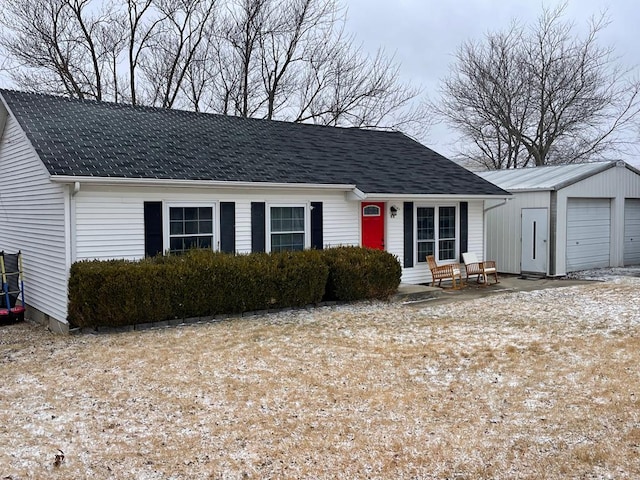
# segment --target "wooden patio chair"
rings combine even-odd
[[[433,255],[427,256],[427,261],[432,277],[432,286],[435,286],[435,281],[438,280],[438,287],[441,287],[442,280],[451,280],[453,289],[460,289],[463,285],[461,273],[461,267],[458,263],[452,264],[447,264],[438,266]]]
[[[499,283],[496,264],[495,261],[487,260],[480,262],[474,252],[466,252],[462,254],[467,276],[467,281],[471,276],[476,276],[477,283],[485,286],[489,286],[489,276],[493,275],[495,279],[494,285],[495,284]]]

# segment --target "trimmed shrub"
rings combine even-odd
[[[147,260],[136,262],[119,260],[115,261],[86,261],[75,263],[71,268],[69,283],[69,320],[73,326],[95,326],[99,325],[120,326],[130,324],[151,322],[171,318],[172,314],[171,295],[171,281],[168,277],[168,269]]]
[[[72,326],[83,327],[109,326],[114,327],[174,319],[261,310],[304,306],[326,300],[350,301],[368,299],[385,299],[395,293],[400,282],[401,268],[397,258],[386,252],[356,247],[339,247],[321,251],[311,250],[299,252],[261,253],[236,256],[204,250],[193,250],[179,256],[158,257],[139,261],[114,260],[110,261],[80,261],[71,266],[69,285],[69,321]]]
[[[76,263],[71,267],[69,285],[69,320],[71,325],[80,327],[97,326],[120,326],[173,319],[299,306],[317,303],[323,298],[328,275],[328,268],[320,252],[312,251],[241,255],[236,256],[202,250],[193,250],[182,256],[158,257],[135,262],[121,260],[111,261],[84,261]]]
[[[369,299],[387,299],[396,292],[400,282],[402,270],[399,262],[396,257],[387,252],[379,250],[348,246],[332,248],[323,251],[323,256],[329,267],[329,275],[325,295],[325,300],[351,301]]]

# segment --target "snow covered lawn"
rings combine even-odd
[[[422,307],[378,303],[334,307],[151,331],[59,337],[27,323],[0,328],[0,479],[42,478],[231,479],[252,478],[436,478],[440,479],[517,478],[640,478],[640,278],[613,276],[606,281],[581,286],[492,296],[472,301]]]

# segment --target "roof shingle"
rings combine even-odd
[[[504,191],[421,144],[398,132],[331,127],[145,107],[74,99],[0,89],[0,94],[30,140],[51,175],[252,182],[355,185],[364,193],[470,195],[505,195]]]

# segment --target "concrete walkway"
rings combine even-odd
[[[593,281],[561,278],[557,279],[549,278],[525,278],[514,275],[499,275],[500,283],[487,286],[479,286],[474,279],[465,283],[464,287],[458,290],[451,289],[449,284],[443,283],[444,288],[423,285],[399,284],[398,293],[391,299],[408,305],[423,306],[427,303],[432,304],[448,303],[454,301],[464,301],[496,294],[523,291],[530,291],[551,288],[563,287],[593,283]]]

